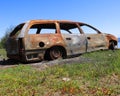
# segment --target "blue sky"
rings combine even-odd
[[[106,33],[110,33],[116,35],[114,36],[120,37],[120,0],[1,0],[0,3],[0,38],[2,38],[9,27],[17,25],[20,23],[24,22],[28,20],[35,19],[44,19],[63,20],[68,20],[84,22],[89,24],[95,27],[101,31]]]

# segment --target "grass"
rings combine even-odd
[[[90,62],[86,62],[74,64],[68,64],[56,65],[52,67],[50,67],[45,70],[40,71],[35,68],[30,66],[31,65],[26,65],[20,64],[16,67],[9,68],[3,69],[0,70],[0,96],[56,96],[54,95],[63,96],[70,96],[68,95],[75,96],[115,96],[120,95],[120,50],[115,50],[115,52],[109,51],[100,51],[83,54],[82,56],[90,59]],[[0,50],[0,54],[5,54],[4,50]]]
[[[7,52],[3,49],[0,49],[0,57],[3,58],[7,58],[6,53]]]

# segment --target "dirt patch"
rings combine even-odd
[[[37,63],[34,63],[30,65],[34,67],[35,67],[41,70],[46,68],[49,67],[56,65],[67,64],[72,64],[81,63],[93,61],[91,59],[85,58],[81,56],[78,57],[71,58],[65,59],[59,59],[51,61],[45,61]]]
[[[86,57],[79,56],[79,57],[70,58],[66,59],[59,59],[51,61],[45,61],[33,63],[29,63],[26,65],[30,65],[34,67],[40,69],[38,70],[42,70],[48,67],[55,66],[53,65],[66,64],[72,64],[79,63],[88,62],[92,61],[88,58],[84,58]],[[0,59],[0,69],[3,68],[1,69],[6,68],[7,68],[16,66],[20,64],[24,64],[13,60],[8,59],[4,60],[6,59]]]

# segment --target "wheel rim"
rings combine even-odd
[[[50,57],[52,60],[57,59],[62,57],[62,53],[59,48],[52,48],[50,51]]]

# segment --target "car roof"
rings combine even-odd
[[[41,19],[39,20],[30,20],[25,23],[34,24],[47,23],[56,23],[57,22],[62,24],[60,24],[61,28],[62,29],[66,29],[75,28],[77,23],[78,24],[81,26],[86,24],[85,23],[72,21],[68,20],[45,20]],[[48,24],[47,26],[49,26]],[[87,25],[88,25],[88,24],[87,23]],[[45,27],[45,26],[44,25],[44,27]]]
[[[84,24],[86,23],[73,21],[67,20],[47,20],[40,19],[36,20],[30,20],[26,22],[32,22],[30,23],[35,22],[33,23],[37,22],[35,23],[40,22],[46,23],[46,22],[50,23],[54,22],[65,23],[75,23]]]

